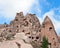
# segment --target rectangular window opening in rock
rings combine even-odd
[[[39,32],[41,32],[41,29],[39,29]]]
[[[24,26],[28,26],[28,21],[25,21]]]
[[[18,21],[18,19],[15,19],[15,21]]]
[[[10,29],[9,32],[12,32]]]
[[[22,30],[22,32],[25,32],[25,30]]]
[[[29,32],[25,34],[30,34],[30,32]]]
[[[52,30],[52,27],[49,27],[49,31]]]

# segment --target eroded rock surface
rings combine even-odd
[[[29,44],[29,42],[27,42],[28,40],[27,38],[29,38],[27,36],[26,37],[24,33],[18,33],[15,35],[13,40],[7,40],[7,41],[0,42],[0,48],[33,48],[31,44]],[[26,41],[27,40],[27,41]]]
[[[42,38],[43,38],[43,36],[46,36],[46,38],[48,38],[48,40],[50,44],[49,44],[49,48],[51,47],[51,48],[60,48],[59,46],[60,46],[60,43],[59,43],[59,38],[58,38],[58,35],[56,34],[55,28],[54,28],[52,21],[50,19],[48,16],[46,16],[41,26],[40,21],[38,19],[35,14],[26,14],[24,17],[23,12],[17,13],[15,19],[11,21],[9,25],[5,23],[6,24],[0,25],[0,42],[1,42],[1,46],[2,46],[2,48],[3,48],[3,45],[6,46],[6,48],[8,48],[8,46],[9,46],[9,48],[10,48],[10,46],[11,46],[11,48],[15,48],[15,46],[14,45],[16,45],[16,48],[20,48],[21,47],[21,48],[25,48],[26,45],[26,48],[28,48],[30,46],[31,47],[31,44],[28,44],[30,42],[34,41],[35,42],[39,43],[39,44],[42,43]],[[21,34],[23,34],[22,36]],[[24,37],[23,39],[22,37]],[[22,43],[24,44],[22,45]],[[13,45],[11,45],[12,43]],[[26,43],[28,43],[26,44]],[[6,44],[5,43],[6,43]],[[5,44],[5,45],[4,45]],[[8,46],[7,46],[8,45]],[[9,45],[10,45],[10,46]],[[24,45],[24,46],[23,46]],[[14,46],[14,47],[13,46]]]

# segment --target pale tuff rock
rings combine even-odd
[[[28,43],[30,42],[29,39],[25,34],[26,33],[20,32],[22,33],[16,33],[16,35],[14,36],[16,40],[22,40]]]
[[[59,38],[58,38],[58,35],[56,33],[54,26],[53,26],[52,22],[49,17],[47,16],[45,18],[41,26],[40,21],[38,19],[35,14],[28,14],[26,15],[24,17],[23,12],[17,13],[15,19],[11,21],[9,25],[5,23],[6,24],[0,25],[0,40],[1,42],[7,42],[9,40],[9,43],[10,41],[12,42],[14,42],[14,44],[17,44],[17,46],[19,46],[18,48],[21,46],[22,46],[22,48],[26,48],[24,47],[26,44],[24,42],[28,43],[34,41],[34,42],[41,43],[42,41],[43,36],[46,36],[46,38],[48,38],[48,40],[50,44],[49,44],[49,48],[60,48],[59,46],[60,46],[60,43],[59,43]],[[24,46],[21,43],[24,43]],[[15,43],[15,41],[18,41]],[[23,36],[24,38],[22,38]],[[10,40],[13,40],[13,41]],[[23,39],[21,40],[21,39]],[[29,45],[30,46],[30,44]],[[23,32],[23,33],[22,33]],[[20,39],[20,40],[19,39]],[[21,45],[20,44],[21,44]],[[3,45],[2,45],[3,46]],[[7,48],[7,47],[6,47]],[[28,48],[28,47],[27,48]]]
[[[0,48],[33,48],[31,44],[27,43],[24,42],[24,39],[27,42],[28,40],[27,40],[27,36],[26,37],[24,33],[18,33],[14,37],[15,39],[14,40],[6,41],[0,43]],[[26,40],[27,40],[27,41]]]
[[[18,47],[15,42],[9,41],[5,41],[1,43],[0,44],[0,48],[18,48]]]
[[[23,33],[18,33],[14,36],[15,38],[15,42],[19,43],[21,46],[21,48],[33,48],[31,44],[29,44],[30,42],[28,37]]]

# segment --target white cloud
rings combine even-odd
[[[0,14],[4,15],[3,16],[3,17],[11,19],[14,18],[16,13],[22,11],[25,13],[29,12],[34,4],[38,4],[37,3],[38,0],[0,0]]]
[[[58,35],[60,32],[60,21],[57,20],[53,17],[56,16],[57,16],[54,11],[55,10],[51,10],[47,12],[43,15],[45,19],[46,15],[49,16],[49,17],[52,21],[54,26],[57,33]]]

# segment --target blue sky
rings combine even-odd
[[[54,25],[55,29],[58,35],[60,32],[60,0],[0,0],[0,24],[1,24],[5,23],[3,22],[10,23],[10,21],[14,19],[16,15],[17,12],[23,11],[24,14],[28,13],[32,13],[36,14],[36,15],[39,19],[42,24],[42,22],[43,20],[46,15],[48,15],[52,21]]]

